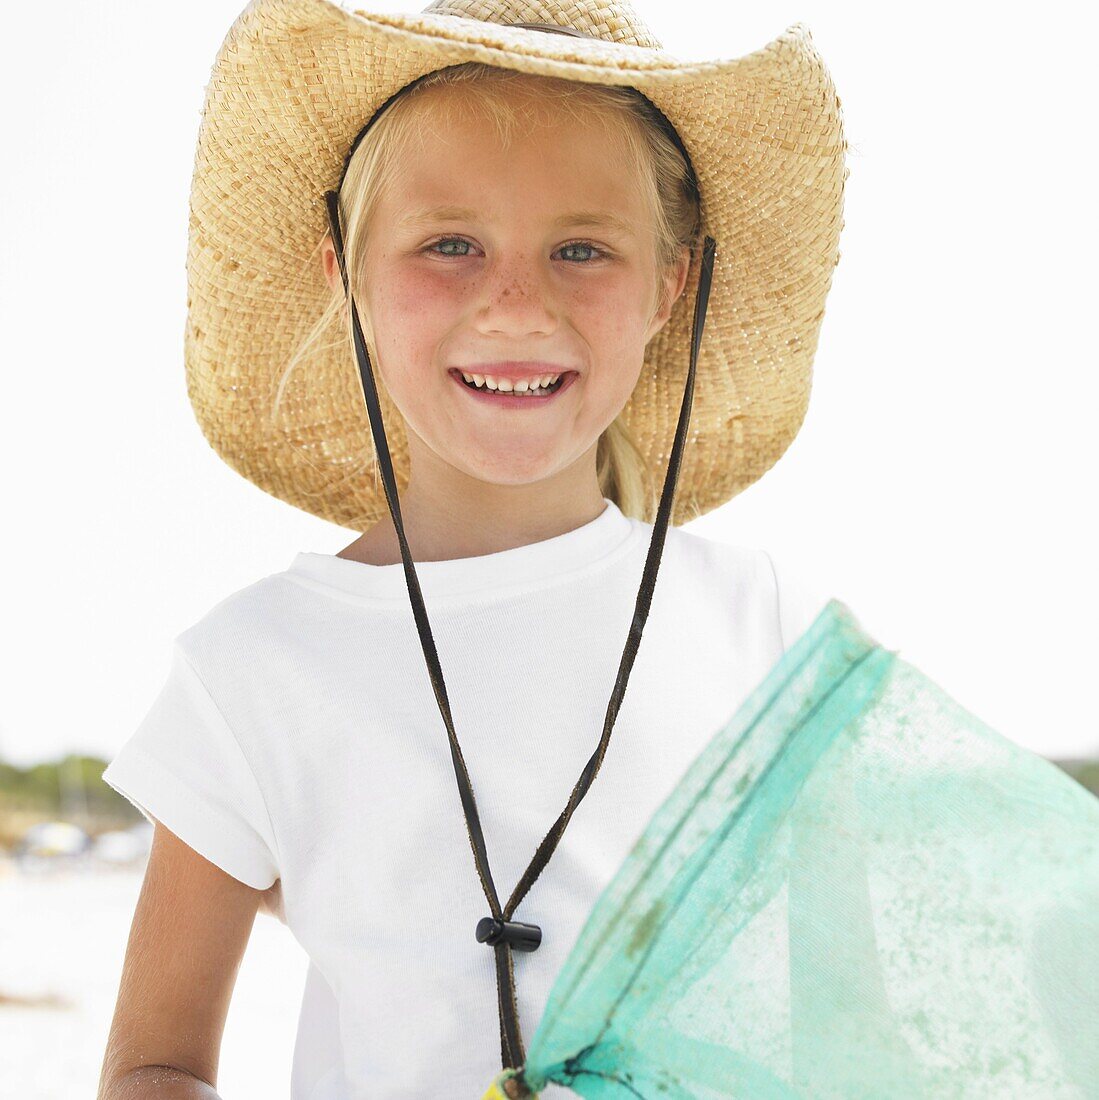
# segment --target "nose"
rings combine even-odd
[[[559,324],[558,307],[545,273],[540,270],[538,259],[516,257],[494,263],[486,273],[481,287],[476,314],[476,324],[479,331],[487,335],[500,335],[514,337],[551,334]]]

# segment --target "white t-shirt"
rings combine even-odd
[[[259,890],[280,881],[281,918],[310,957],[294,1055],[291,1100],[421,1100],[426,1096],[479,1097],[501,1065],[493,949],[475,940],[476,923],[490,912],[473,861],[448,742],[417,632],[401,563],[375,567],[321,553],[301,552],[287,568],[231,594],[174,639],[167,682],[141,723],[103,774],[106,782],[224,871]],[[498,553],[416,565],[455,726],[478,806],[493,878],[503,905],[559,813],[598,742],[631,620],[653,526],[626,516],[609,499],[599,517],[565,534]],[[782,654],[813,621],[830,595],[783,571],[763,549],[725,544],[669,527],[643,636],[602,766],[547,865],[514,915],[543,929],[538,950],[514,955],[521,1029],[529,1046],[555,978],[600,893],[685,770]],[[543,1091],[547,1099],[575,1094],[554,1086]]]

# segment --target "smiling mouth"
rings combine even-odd
[[[577,372],[573,371],[566,371],[560,374],[558,379],[545,388],[532,391],[528,390],[503,390],[490,387],[485,383],[480,385],[466,380],[460,371],[452,370],[451,375],[464,387],[481,395],[496,397],[503,399],[513,399],[534,401],[543,400],[553,395],[570,382]]]

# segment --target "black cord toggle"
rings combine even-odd
[[[501,941],[510,944],[515,951],[532,952],[540,945],[542,934],[541,928],[537,925],[514,921],[503,921],[490,916],[481,919],[476,926],[476,939],[480,942],[493,946]]]

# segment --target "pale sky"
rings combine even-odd
[[[1011,740],[1050,757],[1099,753],[1099,717],[1094,694],[1099,606],[1095,513],[1097,359],[1094,340],[1096,219],[1091,166],[1096,96],[1091,78],[1096,14],[1076,5],[1044,4],[1017,17],[990,3],[880,7],[801,0],[752,6],[688,0],[637,0],[637,8],[667,49],[685,58],[736,57],[763,46],[796,20],[807,23],[841,93],[851,154],[841,255],[826,309],[807,420],[789,452],[752,488],[688,528],[708,537],[770,548],[845,601],[872,635],[933,678],[961,704]],[[182,354],[188,193],[203,92],[217,48],[243,2],[200,0],[180,6],[62,1],[43,9],[22,4],[6,12],[5,151],[0,187],[4,245],[0,266],[6,361],[0,458],[4,503],[0,757],[21,766],[73,750],[111,756],[146,713],[167,674],[171,639],[230,593],[288,565],[298,550],[334,553],[355,535],[270,497],[228,468],[203,439],[186,397]],[[425,6],[384,3],[373,10],[413,10]]]

